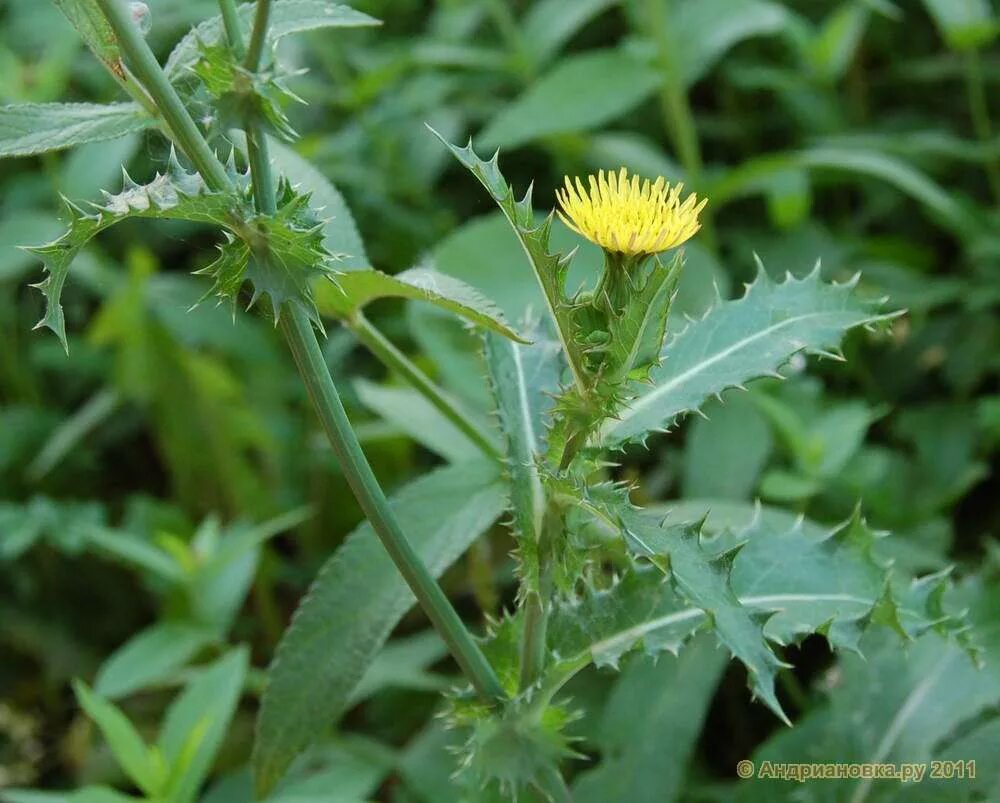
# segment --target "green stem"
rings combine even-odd
[[[396,371],[417,390],[441,413],[475,444],[487,456],[498,461],[502,455],[490,434],[464,411],[381,332],[371,324],[361,312],[345,320],[345,324],[352,332],[384,365]]]
[[[275,188],[272,176],[267,137],[260,124],[255,122],[247,125],[245,129],[248,158],[255,204],[259,212],[266,214],[273,214],[276,210]]]
[[[966,88],[971,118],[976,135],[985,148],[992,149],[994,144],[992,125],[984,84],[979,54],[978,50],[972,49],[965,55],[965,68]],[[1000,157],[994,152],[986,154],[985,171],[992,192],[997,203],[1000,203]]]
[[[547,614],[540,592],[530,590],[524,603],[524,628],[522,634],[520,661],[520,687],[522,691],[533,685],[544,669],[546,650]]]
[[[281,316],[280,323],[313,403],[348,482],[373,528],[430,619],[449,647],[456,660],[481,696],[490,699],[502,699],[504,693],[495,672],[469,634],[455,610],[403,534],[353,431],[318,344],[312,324],[299,305],[288,302]]]
[[[257,0],[255,17],[250,40],[246,53],[244,64],[245,69],[251,72],[257,72],[265,43],[270,16],[271,0]]]
[[[559,500],[549,498],[540,524],[537,548],[538,571],[539,575],[536,588],[529,587],[525,596],[524,609],[524,625],[521,642],[519,683],[522,691],[533,685],[544,672],[547,653],[547,628],[549,604],[553,592],[551,546],[558,535],[558,530],[565,526],[564,512]]]
[[[158,107],[166,124],[179,145],[201,174],[207,185],[216,190],[228,189],[231,185],[224,167],[213,152],[158,63],[150,48],[133,23],[127,10],[121,0],[96,0],[114,33],[135,75]]]
[[[675,50],[665,7],[669,4],[659,0],[646,0],[646,15],[651,35],[656,45],[658,58],[663,75],[659,96],[659,103],[664,123],[674,148],[680,159],[690,186],[696,190],[701,188],[703,166],[702,155],[694,117],[679,65],[675,58]],[[709,250],[718,251],[710,207],[702,211],[702,236]]]
[[[236,7],[235,0],[218,0],[223,23],[230,46],[237,58],[242,58],[244,53],[244,43],[238,13]]]
[[[307,315],[297,304],[289,303],[281,316],[281,325],[305,384],[350,484],[373,528],[429,618],[450,648],[456,660],[481,696],[489,700],[501,699],[505,695],[494,671],[442,591],[405,538],[365,457],[347,417]],[[132,23],[120,0],[96,0],[115,34],[122,51],[134,67],[136,76],[160,110],[175,142],[195,165],[208,185],[223,191],[233,188],[229,176],[188,113],[146,43]],[[257,208],[274,207],[274,189],[266,152],[266,139],[248,133],[248,152],[251,138],[256,156],[250,157],[252,171],[255,160],[258,167],[253,178]],[[259,39],[267,33],[254,30]]]

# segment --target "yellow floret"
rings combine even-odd
[[[575,178],[575,187],[569,176],[565,177],[565,189],[555,191],[560,206],[559,217],[567,226],[608,251],[628,255],[642,255],[658,253],[678,246],[694,235],[700,228],[698,217],[708,199],[699,202],[695,193],[680,201],[683,184],[670,185],[662,176],[651,183],[648,179],[643,181],[636,174],[630,177],[623,166],[617,173],[601,171],[588,177],[589,193],[579,178]]]

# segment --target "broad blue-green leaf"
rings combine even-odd
[[[549,682],[557,687],[587,664],[617,666],[622,656],[636,647],[653,656],[665,651],[677,653],[696,631],[708,627],[740,660],[751,660],[760,676],[755,685],[771,683],[775,661],[765,641],[790,644],[812,633],[821,633],[834,648],[857,651],[860,637],[872,624],[885,625],[906,642],[934,629],[975,658],[977,633],[970,635],[963,615],[952,610],[961,604],[944,602],[950,588],[947,573],[933,574],[909,583],[902,578],[893,581],[888,567],[874,555],[877,537],[858,516],[838,527],[821,527],[780,511],[760,511],[747,521],[746,505],[694,525],[684,523],[691,514],[704,515],[704,502],[663,516],[638,513],[619,500],[611,502],[596,490],[580,504],[599,515],[611,533],[623,532],[633,550],[657,563],[666,571],[642,565],[629,566],[617,583],[602,589],[585,582],[577,597],[556,604],[550,622],[550,646],[560,658],[549,667]],[[706,523],[717,533],[709,539]]]
[[[287,35],[324,28],[337,27],[360,27],[380,25],[380,21],[345,5],[323,0],[275,0],[272,6],[268,36],[269,42],[275,42]],[[219,41],[223,31],[222,16],[216,16],[203,21],[181,39],[170,54],[164,66],[165,71],[171,80],[178,80],[200,58],[199,41],[210,44]],[[254,4],[242,3],[237,7],[244,30],[244,35],[248,34],[253,20]]]
[[[348,319],[368,303],[381,298],[395,297],[428,302],[454,313],[474,324],[490,329],[512,339],[522,339],[510,326],[498,307],[474,288],[453,277],[428,268],[414,268],[392,276],[373,269],[351,271],[337,277],[336,284],[324,283],[316,288],[317,302],[321,313]]]
[[[1000,25],[989,0],[923,0],[924,6],[935,22],[950,48],[961,51],[981,48],[990,44],[1000,32]]]
[[[199,650],[213,641],[214,634],[204,627],[178,622],[161,622],[139,632],[111,654],[100,667],[94,682],[94,691],[108,699],[117,699],[170,678],[175,672],[186,664]]]
[[[710,396],[762,376],[773,375],[796,353],[834,354],[845,332],[893,316],[875,313],[869,304],[856,298],[852,292],[856,280],[842,285],[822,283],[817,269],[801,280],[788,276],[782,283],[773,282],[762,270],[741,299],[719,302],[700,319],[690,321],[686,328],[668,338],[663,351],[663,362],[651,372],[652,386],[601,428],[600,442],[608,446],[645,438],[652,431],[669,429],[679,416],[699,409]]]
[[[542,137],[555,134],[590,130],[617,118],[650,97],[655,90],[659,80],[655,70],[632,54],[621,50],[609,49],[568,56],[533,84],[498,114],[478,136],[483,146],[513,148]]]
[[[682,479],[682,496],[686,498],[709,497],[740,499],[749,499],[772,450],[773,441],[768,423],[745,394],[731,391],[724,394],[720,402],[710,402],[704,409],[705,418],[696,418],[689,423],[685,440]]]
[[[999,600],[995,583],[974,576],[955,589],[955,603],[969,607],[969,618],[986,654],[987,668],[977,669],[958,645],[931,631],[905,649],[885,630],[870,631],[860,643],[863,656],[843,655],[822,688],[826,693],[826,703],[815,707],[796,728],[772,736],[752,757],[758,767],[763,760],[775,762],[825,762],[835,755],[838,762],[865,763],[930,762],[978,723],[992,717],[1000,700],[1000,676],[994,667],[1000,656],[1000,632],[995,614]],[[743,803],[783,801],[874,803],[887,800],[922,800],[914,787],[890,780],[840,779],[794,785],[795,796],[788,782],[761,778],[739,785],[733,798]],[[947,783],[945,797],[931,796],[931,800],[965,801],[991,799],[969,794],[973,785],[955,779]],[[996,756],[996,744],[986,754]],[[974,758],[966,753],[955,758]]]
[[[132,723],[116,706],[92,691],[82,681],[75,681],[73,687],[79,704],[99,728],[118,763],[135,784],[151,797],[156,797],[162,788],[164,768],[154,760],[153,755]]]
[[[685,778],[688,762],[694,750],[718,682],[726,665],[726,656],[706,634],[695,638],[678,656],[663,656],[657,659],[641,656],[626,666],[608,698],[600,718],[598,746],[601,752],[600,763],[592,769],[585,770],[573,782],[574,803],[607,803],[612,800],[633,803],[671,803],[680,791]]]
[[[199,672],[167,710],[158,745],[169,767],[169,773],[164,798],[181,803],[193,801],[213,765],[217,752],[222,744],[242,693],[248,662],[247,650],[241,647],[233,650]]]
[[[270,669],[259,718],[253,761],[257,790],[265,794],[279,780],[293,759],[342,713],[360,679],[401,617],[413,605],[414,597],[370,527],[366,522],[351,534],[322,569],[283,638]],[[391,504],[412,546],[434,576],[442,574],[496,519],[507,504],[495,465],[476,461],[440,469],[412,483],[393,497]]]
[[[636,555],[650,560],[668,575],[677,593],[705,613],[717,638],[747,669],[750,688],[781,720],[788,721],[777,698],[774,686],[776,674],[782,664],[765,640],[763,629],[739,599],[730,579],[730,558],[725,555],[714,556],[703,546],[701,528],[696,525],[668,526],[636,511],[619,521],[627,544]]]
[[[426,448],[451,462],[460,462],[473,459],[481,454],[480,448],[422,395],[411,387],[397,387],[385,386],[359,379],[354,382],[354,387],[362,404]]]
[[[0,106],[0,157],[24,156],[62,149],[85,143],[113,139],[152,126],[154,122],[136,103],[95,104],[91,103],[27,103]]]

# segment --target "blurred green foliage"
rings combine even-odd
[[[453,142],[471,133],[482,148],[504,147],[506,176],[518,188],[535,179],[535,208],[546,213],[563,175],[619,166],[686,182],[711,200],[705,230],[690,246],[673,324],[703,312],[715,297],[740,295],[758,253],[770,270],[804,277],[820,259],[824,278],[844,281],[860,271],[862,293],[908,311],[882,339],[849,338],[846,364],[793,359],[784,382],[771,378],[726,394],[672,433],[626,449],[619,474],[637,480],[644,499],[745,523],[760,498],[768,515],[829,525],[846,520],[859,501],[874,527],[891,531],[882,556],[909,572],[955,569],[989,663],[978,673],[930,634],[904,650],[872,633],[869,660],[832,659],[816,639],[788,649],[798,669],[782,674],[780,694],[797,727],[789,732],[745,699],[743,676],[698,640],[676,658],[633,658],[620,676],[595,670],[576,677],[570,690],[583,711],[577,748],[595,762],[574,764],[576,800],[983,800],[998,795],[1000,652],[997,629],[997,452],[1000,436],[1000,139],[991,124],[1000,78],[998,9],[988,0],[788,0],[369,0],[352,4],[385,24],[282,38],[277,53],[303,103],[283,108],[301,137],[293,145],[340,191],[324,199],[341,239],[329,247],[392,274],[425,263],[481,289],[515,322],[542,302],[522,252],[500,216],[423,125],[427,122]],[[84,249],[63,298],[72,360],[55,339],[30,331],[42,313],[37,260],[14,246],[48,241],[60,232],[58,194],[81,204],[119,186],[121,167],[147,178],[167,154],[162,138],[126,121],[121,137],[0,164],[0,800],[102,803],[124,800],[111,786],[192,801],[206,778],[205,803],[245,803],[251,796],[247,766],[261,673],[309,580],[361,517],[271,324],[246,312],[195,304],[205,289],[189,274],[215,259],[213,239],[197,224],[126,222]],[[421,616],[411,611],[366,675],[329,739],[297,763],[275,801],[455,801],[448,734],[433,717],[436,695],[456,673]],[[323,344],[364,444],[390,493],[437,464],[469,458],[468,444],[335,324]],[[120,101],[119,91],[53,3],[7,0],[0,13],[0,102]],[[373,306],[372,319],[421,366],[485,422],[490,412],[476,338],[436,306],[392,299]],[[979,759],[976,783],[852,787],[739,784],[734,762],[753,755],[784,761]],[[497,614],[513,593],[509,538],[494,527],[442,579],[468,618]],[[209,0],[156,0],[148,38],[163,58],[193,25],[218,12]],[[74,788],[87,784],[106,787],[90,796],[4,794],[3,787]],[[583,244],[570,283],[595,275],[601,255]],[[69,690],[75,676],[77,696],[107,741],[96,738]],[[575,241],[557,225],[556,245]]]

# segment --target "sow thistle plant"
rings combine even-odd
[[[179,219],[213,226],[221,233],[218,258],[201,271],[211,283],[205,297],[261,306],[281,330],[331,445],[369,522],[335,553],[300,606],[268,672],[252,761],[258,794],[266,798],[299,753],[321,737],[345,708],[359,679],[415,596],[469,682],[449,696],[444,717],[464,738],[455,782],[467,799],[570,800],[563,772],[575,758],[570,725],[578,713],[563,687],[588,666],[615,667],[628,652],[678,653],[696,633],[706,631],[746,669],[751,693],[787,724],[775,687],[783,647],[818,633],[835,649],[856,650],[867,627],[888,625],[906,642],[933,628],[972,648],[963,619],[946,607],[947,573],[909,581],[877,558],[877,538],[860,513],[822,536],[772,526],[760,515],[738,530],[633,505],[630,486],[611,480],[620,450],[665,430],[724,391],[777,372],[796,354],[840,358],[839,343],[849,329],[875,326],[894,316],[855,296],[854,283],[828,284],[816,269],[801,278],[771,279],[762,266],[739,300],[718,299],[699,319],[669,320],[684,262],[683,244],[697,234],[706,200],[660,178],[650,181],[621,170],[572,179],[555,191],[559,217],[572,231],[603,248],[604,268],[593,287],[567,287],[572,254],[559,253],[549,243],[555,212],[538,222],[530,189],[519,199],[501,172],[498,155],[483,161],[472,148],[442,142],[499,205],[531,266],[546,308],[514,327],[475,289],[426,267],[390,276],[370,268],[348,270],[333,252],[323,212],[289,176],[273,175],[269,138],[294,136],[280,105],[289,94],[270,53],[269,23],[281,20],[283,31],[376,23],[346,6],[283,0],[240,7],[220,0],[220,17],[197,26],[161,69],[121,0],[81,1],[60,6],[133,99],[139,127],[157,125],[175,147],[163,172],[142,185],[129,178],[90,213],[67,204],[68,230],[54,242],[31,249],[44,263],[45,325],[68,343],[60,298],[73,257],[97,234],[125,218]],[[387,501],[350,425],[317,339],[331,317],[351,330],[375,355],[412,384],[483,453],[478,461],[435,471]],[[487,431],[368,322],[362,311],[370,301],[390,295],[435,304],[477,327],[497,431]],[[472,635],[434,579],[504,512],[517,546],[517,604],[478,638]],[[176,766],[160,762],[141,787],[156,799],[189,800],[195,793],[188,773],[192,747]],[[114,719],[84,686],[80,702],[102,722]],[[379,574],[387,552],[398,574]]]

